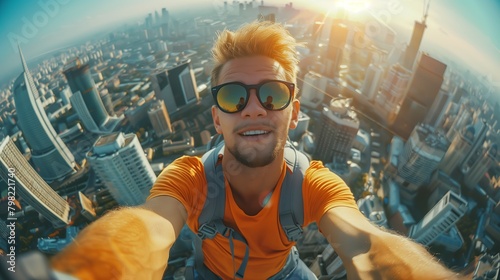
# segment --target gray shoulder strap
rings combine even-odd
[[[287,142],[285,149],[285,160],[289,169],[286,174],[282,186],[280,196],[279,209],[280,223],[289,241],[296,241],[301,237],[303,232],[304,214],[303,197],[302,186],[304,175],[309,165],[309,159],[302,153],[297,151],[293,146],[293,145]]]
[[[225,193],[224,176],[222,170],[222,166],[219,161],[219,154],[222,154],[224,149],[224,143],[220,143],[214,148],[206,153],[202,158],[202,162],[204,166],[206,180],[207,182],[207,193],[205,202],[201,213],[198,220],[200,225],[198,232],[198,235],[203,239],[204,237],[213,238],[217,232],[209,231],[205,231],[209,228],[204,228],[205,226],[213,221],[219,220],[223,221],[225,206]]]

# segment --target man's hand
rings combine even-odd
[[[82,280],[89,279],[161,279],[167,264],[170,248],[173,244],[184,222],[183,216],[176,211],[165,211],[165,209],[184,209],[178,200],[168,197],[160,197],[155,200],[162,200],[163,209],[158,211],[168,216],[159,215],[155,208],[146,203],[145,208],[124,208],[107,214],[83,230],[70,245],[52,259],[52,266],[55,270],[72,275]],[[172,223],[169,219],[176,221]]]

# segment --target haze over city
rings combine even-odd
[[[288,146],[304,154],[301,165],[315,159],[346,183],[360,211],[370,222],[393,231],[423,245],[433,256],[453,271],[478,279],[498,279],[500,272],[500,39],[498,35],[500,0],[371,0],[223,1],[160,1],[34,0],[22,2],[0,1],[0,83],[0,257],[16,258],[19,253],[39,252],[49,259],[71,243],[81,230],[110,211],[120,207],[142,205],[164,176],[180,157],[201,157],[222,141],[213,118],[214,103],[221,111],[237,113],[251,103],[227,88],[225,81],[212,81],[212,47],[217,34],[225,29],[234,30],[251,21],[279,22],[299,44],[295,49],[299,61],[296,79],[263,81],[257,92],[260,102],[254,108],[283,111],[295,96],[301,101],[296,127],[288,132]],[[313,223],[297,225],[305,231],[296,244],[300,257],[319,279],[347,279],[341,258]],[[192,243],[172,251],[163,279],[171,279],[190,263],[185,256],[191,254]],[[238,133],[241,137],[268,137],[269,130]],[[277,85],[287,85],[288,91],[267,91]],[[267,40],[255,45],[268,47]],[[246,80],[236,77],[233,85]]]
[[[44,0],[32,0],[28,1],[0,1],[0,43],[0,60],[2,64],[0,71],[0,84],[14,78],[21,69],[17,54],[16,41],[21,45],[29,61],[43,54],[88,38],[94,34],[104,34],[125,24],[133,25],[144,20],[144,16],[149,12],[160,9],[167,4],[173,16],[177,13],[193,11],[193,7],[208,14],[217,14],[223,5],[223,0],[202,1],[198,0],[174,1],[142,1],[134,0],[118,1]],[[430,9],[427,21],[428,28],[420,50],[431,52],[447,60],[466,65],[495,84],[500,88],[500,38],[497,27],[500,26],[500,1],[496,0],[475,1],[471,0],[435,0],[430,3]],[[386,1],[364,0],[315,0],[309,1],[301,0],[292,2],[297,7],[327,12],[336,10],[339,5],[348,6],[352,17],[359,16],[366,12],[372,13],[397,31],[399,42],[403,44],[409,40],[414,21],[422,19],[427,1],[413,0],[396,0]],[[265,4],[282,4],[286,1],[265,1]]]

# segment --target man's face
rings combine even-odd
[[[242,111],[230,114],[223,112],[215,106],[211,109],[216,131],[224,136],[226,148],[236,160],[249,167],[259,167],[268,165],[278,156],[282,154],[283,148],[287,138],[288,130],[296,127],[299,109],[299,101],[295,99],[291,101],[289,106],[283,110],[277,111],[266,110],[259,101],[255,89],[251,89],[248,102]],[[233,82],[239,82],[249,85],[257,84],[265,80],[281,80],[286,81],[283,68],[273,59],[263,56],[252,56],[254,57],[237,58],[229,61],[221,69],[218,84]]]

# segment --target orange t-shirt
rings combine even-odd
[[[241,233],[248,242],[249,250],[249,259],[245,273],[245,279],[266,279],[277,273],[284,265],[291,248],[295,243],[288,240],[280,225],[278,206],[282,182],[286,172],[287,164],[283,163],[282,173],[278,183],[268,203],[258,214],[251,216],[244,213],[235,202],[227,180],[225,181],[226,201],[224,220],[225,225]],[[175,161],[163,170],[153,187],[149,198],[165,195],[174,197],[184,205],[188,214],[187,225],[196,233],[199,227],[198,218],[203,208],[207,190],[203,163],[196,157],[183,156]],[[321,162],[312,161],[304,176],[303,185],[304,217],[304,225],[319,221],[326,212],[333,207],[342,206],[357,208],[353,195],[342,179],[323,166]],[[233,279],[235,271],[239,268],[245,253],[245,244],[239,241],[234,241],[234,250],[235,260],[233,264],[228,238],[218,235],[213,239],[205,239],[202,246],[205,266],[224,279]]]

